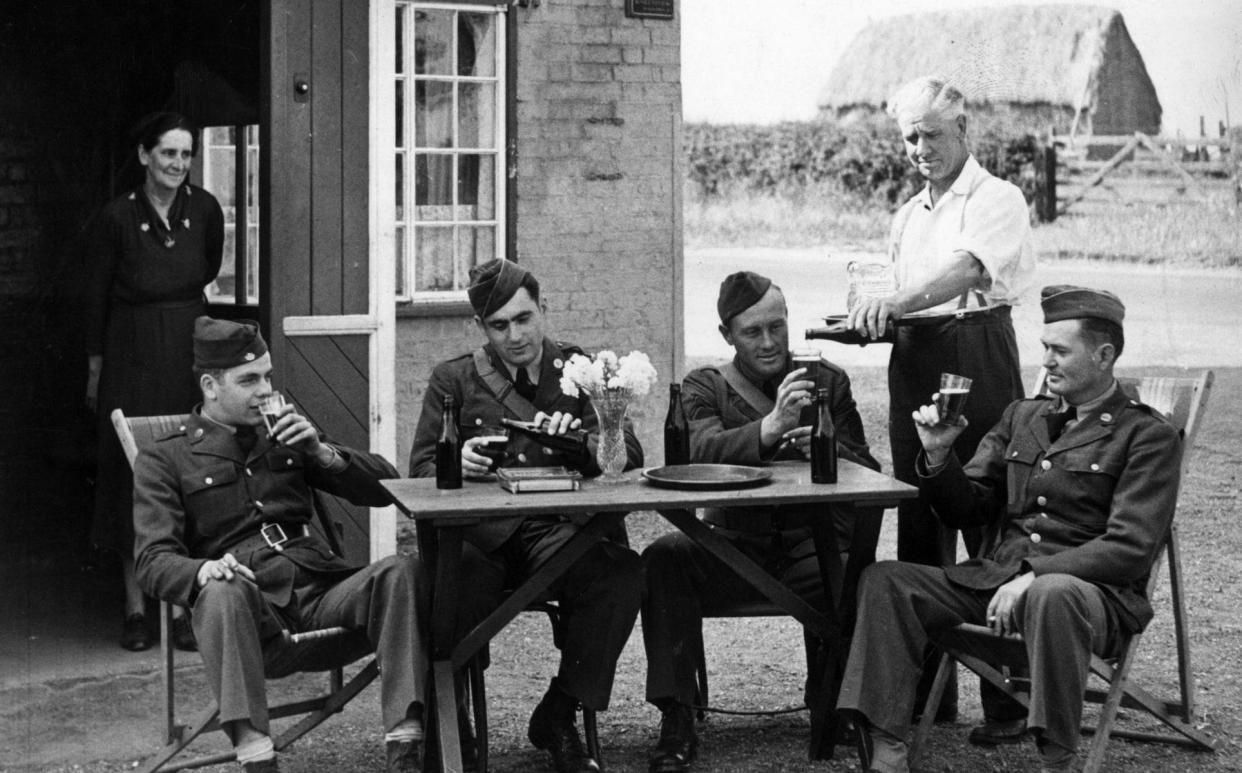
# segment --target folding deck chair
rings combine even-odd
[[[160,601],[161,650],[161,678],[163,686],[164,747],[139,769],[139,773],[153,773],[157,771],[173,771],[235,761],[236,755],[232,750],[191,759],[172,760],[201,734],[221,729],[218,707],[213,700],[190,724],[178,723],[175,712],[174,651],[172,643],[172,603]],[[277,751],[283,750],[337,712],[376,678],[379,669],[373,656],[364,667],[346,683],[341,667],[330,670],[327,691],[311,697],[269,707],[270,718],[275,719],[304,715],[299,721],[273,737],[273,745]],[[132,469],[140,449],[148,446],[158,438],[183,425],[189,417],[185,414],[143,417],[126,417],[119,408],[111,413],[111,420]],[[316,513],[328,544],[337,555],[343,555],[336,529],[316,497]],[[294,634],[284,631],[287,642],[298,643],[338,636],[346,633],[346,628],[334,627]]]
[[[1094,735],[1083,769],[1084,773],[1096,773],[1101,767],[1109,737],[1116,736],[1143,741],[1177,744],[1211,752],[1216,747],[1208,736],[1194,727],[1194,689],[1190,658],[1190,641],[1184,605],[1181,554],[1175,518],[1164,541],[1162,556],[1167,558],[1181,695],[1175,700],[1161,699],[1141,687],[1129,676],[1141,635],[1128,636],[1121,644],[1118,658],[1092,657],[1091,672],[1106,683],[1108,690],[1088,688],[1084,700],[1102,705],[1096,727],[1083,727],[1083,731]],[[1024,705],[1029,703],[1029,680],[1014,673],[1026,674],[1026,651],[1020,635],[997,636],[986,626],[962,624],[945,633],[938,642],[944,653],[911,745],[909,760],[914,765],[932,727],[934,715],[951,671],[959,662]],[[1213,371],[1205,370],[1188,377],[1118,377],[1125,392],[1162,412],[1181,432],[1184,445],[1180,478],[1184,484],[1213,379]],[[1120,706],[1145,711],[1177,733],[1173,734],[1136,731],[1116,726]],[[1147,592],[1150,599],[1157,583],[1161,561],[1158,556],[1148,581]],[[1045,392],[1045,374],[1041,369],[1034,392],[1038,394]]]

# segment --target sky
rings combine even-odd
[[[686,121],[766,123],[813,118],[819,93],[845,47],[870,20],[920,11],[1012,5],[1014,0],[852,0],[681,0],[683,100]],[[1242,0],[1118,0],[1090,3],[1079,0],[1061,0],[1073,4],[1102,5],[1119,10],[1144,61],[1164,110],[1162,133],[1198,135],[1200,114],[1206,118],[1210,134],[1222,119],[1242,125]]]

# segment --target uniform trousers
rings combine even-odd
[[[254,583],[239,577],[229,582],[210,581],[200,591],[193,606],[192,622],[208,680],[218,700],[221,723],[247,719],[259,731],[270,735],[265,679],[285,676],[298,671],[321,671],[344,665],[374,650],[379,668],[383,726],[387,732],[406,718],[410,703],[423,701],[428,669],[425,634],[416,609],[426,608],[424,585],[416,582],[417,560],[393,555],[344,577],[316,574],[299,569],[292,602],[280,610],[269,603]],[[287,626],[293,633],[336,626],[352,629],[348,635],[298,644],[286,644],[279,633]]]
[[[643,592],[642,564],[637,554],[618,541],[602,538],[548,587],[547,598],[556,599],[566,628],[557,677],[561,689],[593,711],[607,710],[617,663],[637,617]],[[579,529],[572,522],[554,517],[526,518],[510,538],[494,551],[486,553],[467,541],[463,546],[461,573],[468,581],[462,589],[463,602],[459,612],[460,635],[466,633],[502,601],[507,590],[514,588],[555,554]]]
[[[1007,405],[1023,397],[1017,345],[1009,307],[1004,306],[987,313],[970,314],[960,320],[950,317],[930,324],[899,325],[888,368],[890,400],[889,432],[894,478],[918,486],[915,464],[922,447],[911,414],[922,405],[930,404],[932,394],[938,391],[942,371],[964,376],[973,380],[964,413],[970,423],[953,444],[956,455],[964,462],[972,458],[982,437],[1000,420]],[[921,498],[902,500],[898,506],[897,559],[935,567],[956,564],[957,530],[942,525]],[[1010,720],[1024,716],[1023,708],[985,682],[981,682],[981,698],[987,719]],[[963,539],[971,556],[978,554],[982,537],[981,529],[964,530]],[[956,706],[956,676],[950,682],[941,706]],[[921,695],[930,690],[932,674],[928,672],[920,685]]]
[[[974,590],[951,583],[941,568],[889,561],[875,564],[864,571],[859,606],[860,611],[837,707],[862,713],[873,726],[903,740],[909,731],[917,681],[929,643],[938,633],[963,622],[985,624],[987,606],[995,590]],[[1091,653],[1106,655],[1116,650],[1119,629],[1116,617],[1100,588],[1067,574],[1037,576],[1014,610],[1026,647],[1030,669],[1031,688],[1028,726],[1048,742],[1072,750],[1077,748]]]
[[[696,705],[698,651],[705,609],[723,603],[765,602],[766,598],[730,568],[679,531],[662,536],[643,552],[648,591],[642,607],[642,629],[647,660],[646,700],[658,706],[669,698],[685,705]],[[824,602],[822,578],[810,528],[774,532],[740,532],[714,527],[717,532],[815,608],[822,608]],[[848,548],[849,536],[837,535],[843,554]]]

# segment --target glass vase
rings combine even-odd
[[[624,429],[624,421],[628,403],[628,395],[611,392],[605,392],[593,398],[592,403],[598,422],[598,443],[596,451],[596,459],[601,470],[600,483],[614,483],[620,481],[627,462],[627,453]]]

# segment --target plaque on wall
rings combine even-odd
[[[670,20],[674,18],[674,0],[626,0],[626,13],[627,17]]]

